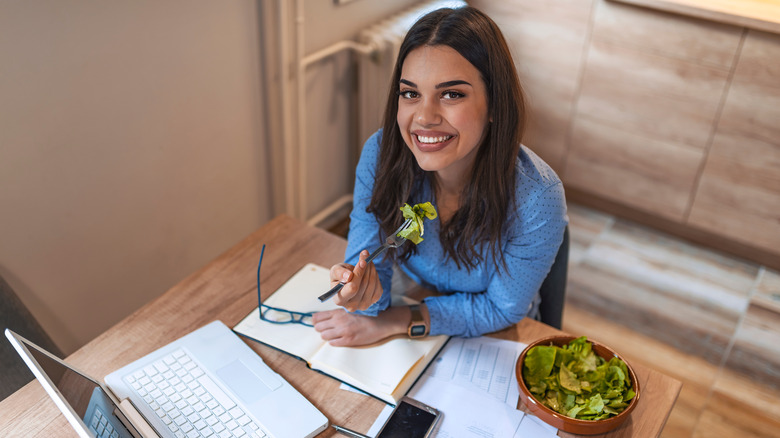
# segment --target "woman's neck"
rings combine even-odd
[[[438,172],[434,174],[435,183],[434,187],[436,199],[436,206],[438,215],[442,223],[447,223],[460,207],[461,200],[466,183],[465,178],[446,178],[446,176]]]

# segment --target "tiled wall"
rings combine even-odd
[[[777,250],[780,245],[780,122],[780,35],[749,31],[746,35],[708,155],[688,222],[704,229],[756,243],[764,248]]]
[[[592,198],[630,210],[651,223],[718,246],[780,269],[780,126],[780,61],[780,35],[603,0],[513,0],[494,2],[480,0],[469,2],[491,15],[505,33],[512,50],[531,108],[529,128],[524,141],[557,170],[567,187]]]

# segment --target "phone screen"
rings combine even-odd
[[[419,407],[413,405],[402,400],[398,405],[376,438],[424,438],[436,420],[435,414]]]

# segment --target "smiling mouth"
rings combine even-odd
[[[426,144],[432,144],[443,143],[454,137],[450,135],[440,136],[425,136],[417,135],[416,137],[419,143]]]

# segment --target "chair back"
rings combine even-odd
[[[569,247],[569,230],[567,225],[564,231],[564,236],[551,269],[542,284],[539,291],[541,300],[540,305],[540,318],[542,322],[558,329],[562,328],[562,317],[565,299],[568,269]]]
[[[8,328],[58,356],[62,358],[62,353],[2,276],[0,276],[0,333]],[[8,340],[2,335],[0,341],[0,368],[2,372],[2,378],[0,378],[0,400],[2,400],[35,378],[32,373]]]

